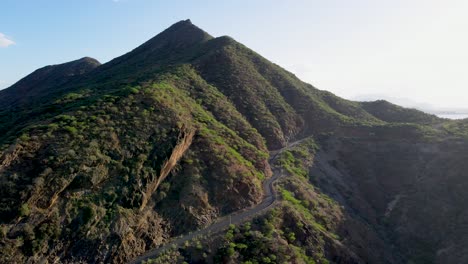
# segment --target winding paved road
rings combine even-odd
[[[274,204],[277,199],[277,194],[274,188],[274,182],[280,178],[283,175],[281,170],[274,169],[272,177],[264,181],[262,186],[264,193],[263,199],[261,203],[249,208],[238,211],[223,217],[206,228],[184,235],[173,240],[158,248],[150,250],[129,262],[129,264],[134,264],[141,263],[146,260],[157,257],[162,252],[169,249],[182,246],[185,242],[202,235],[205,235],[217,233],[227,228],[231,224],[237,225],[245,221],[274,206]],[[270,152],[270,165],[281,152],[292,147],[300,142],[300,140],[290,144],[282,149]]]

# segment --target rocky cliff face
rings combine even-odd
[[[132,51],[103,65],[90,58],[40,69],[0,93],[0,236],[1,262],[105,262],[122,263],[183,233],[207,226],[219,217],[258,203],[262,196],[261,182],[271,176],[271,166],[279,166],[288,171],[289,179],[279,185],[283,201],[267,222],[255,225],[258,248],[262,239],[285,246],[267,254],[282,254],[285,260],[348,263],[425,263],[439,263],[467,257],[463,250],[466,220],[463,188],[467,183],[465,171],[467,129],[464,122],[452,122],[384,103],[359,103],[345,100],[307,84],[229,37],[214,38],[188,21],[181,21]],[[316,138],[281,158],[282,164],[270,164],[268,150],[275,150],[302,138]],[[237,256],[225,257],[228,247],[220,247],[219,255],[213,247],[210,260],[248,261],[248,251],[239,249]],[[235,243],[250,239],[239,234]]]

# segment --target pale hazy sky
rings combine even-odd
[[[328,90],[349,99],[382,97],[407,98],[413,101],[443,107],[468,107],[468,0],[462,0],[340,0],[298,0],[284,1],[276,0],[202,1],[173,1],[135,0],[30,1],[20,0],[1,0],[0,5],[0,88],[7,87],[34,70],[45,65],[64,62],[86,56],[90,56],[105,62],[132,49],[179,20],[190,18],[192,22],[214,36],[229,35],[276,63],[293,72],[302,79],[321,89]]]

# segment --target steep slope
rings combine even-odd
[[[261,195],[260,181],[271,174],[267,161],[266,147],[262,138],[227,99],[224,95],[204,81],[189,65],[160,68],[156,74],[152,69],[132,65],[141,58],[147,63],[149,54],[153,54],[156,61],[160,53],[159,45],[173,48],[176,41],[183,41],[177,52],[192,40],[177,37],[187,35],[186,30],[179,32],[180,22],[130,54],[104,65],[100,69],[70,83],[43,102],[42,108],[50,108],[46,113],[33,109],[37,114],[20,127],[10,127],[20,138],[1,151],[2,161],[0,169],[2,190],[0,197],[2,205],[1,219],[7,235],[3,243],[5,260],[28,258],[36,261],[43,256],[53,259],[65,250],[69,253],[60,261],[97,260],[111,259],[118,262],[130,258],[137,253],[161,243],[169,237],[208,224],[218,216],[256,203]],[[164,160],[177,150],[178,137],[187,129],[195,132],[191,143],[177,166],[164,167]],[[140,72],[154,72],[143,82],[129,86],[127,76],[137,77]],[[126,74],[107,81],[101,80],[122,70],[126,66]],[[25,237],[25,246],[17,248],[13,245]],[[171,173],[167,179],[154,185],[163,174]],[[194,29],[196,34],[202,31],[191,25],[188,30]],[[5,138],[3,142],[8,144],[11,139]],[[138,233],[127,233],[131,228]],[[109,246],[113,248],[110,252],[104,248]],[[68,228],[58,230],[59,225]],[[109,231],[101,233],[103,227]]]
[[[318,160],[311,168],[310,175],[313,183],[342,204],[353,218],[368,224],[382,239],[386,240],[386,247],[395,249],[408,261],[415,263],[465,263],[468,259],[468,251],[462,247],[467,243],[468,232],[465,201],[468,197],[465,191],[468,182],[466,176],[466,165],[468,141],[460,138],[437,141],[399,135],[401,136],[386,139],[364,136],[349,138],[324,137],[321,142],[322,150],[318,156]]]
[[[279,242],[285,247],[264,254],[282,254],[300,261],[348,263],[405,263],[415,251],[422,258],[412,259],[417,263],[432,260],[463,245],[463,238],[454,233],[464,226],[463,204],[455,201],[441,186],[464,186],[465,123],[440,120],[433,124],[430,117],[391,105],[352,102],[313,87],[229,37],[213,37],[186,20],[175,24],[134,50],[99,67],[97,62],[87,59],[41,69],[3,92],[0,121],[0,262],[102,262],[121,263],[165,243],[177,235],[208,226],[218,218],[258,203],[262,196],[261,182],[271,175],[271,166],[285,169],[291,178],[280,184],[283,201],[265,224],[255,224],[257,247],[264,240],[271,244]],[[427,223],[416,216],[432,217],[426,211],[437,210],[442,206],[450,207],[450,215],[456,218],[449,237],[439,241],[448,224],[436,213],[437,222],[429,226],[438,232],[435,237],[426,237],[427,229],[414,227]],[[268,150],[276,150],[291,141],[311,137],[320,138],[316,145],[313,140],[284,156],[279,164],[268,164]],[[220,251],[210,256],[228,261],[247,261],[254,251],[238,250],[238,256],[225,256],[223,252],[232,251],[226,244],[216,244]],[[409,201],[386,217],[387,208],[398,195],[410,197]],[[440,203],[427,204],[425,198],[432,189],[443,198]],[[249,236],[237,234],[223,243],[244,243]],[[446,163],[455,168],[450,179],[443,177]],[[416,243],[424,240],[429,241],[427,248]],[[333,155],[333,160],[323,159],[321,155]],[[437,249],[443,252],[435,256],[429,253]],[[293,242],[291,231],[298,237]]]
[[[306,135],[323,131],[330,131],[340,126],[352,126],[356,123],[377,123],[381,122],[360,108],[358,104],[341,99],[327,92],[321,91],[301,81],[297,77],[265,59],[229,37],[222,37],[211,40],[207,43],[202,56],[194,61],[196,67],[207,81],[220,89],[236,106],[266,139],[268,145],[272,148],[278,148],[284,146],[286,141],[300,134]]]

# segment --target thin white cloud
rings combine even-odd
[[[11,45],[13,45],[16,43],[10,39],[6,36],[4,34],[0,33],[0,47],[7,47]]]

